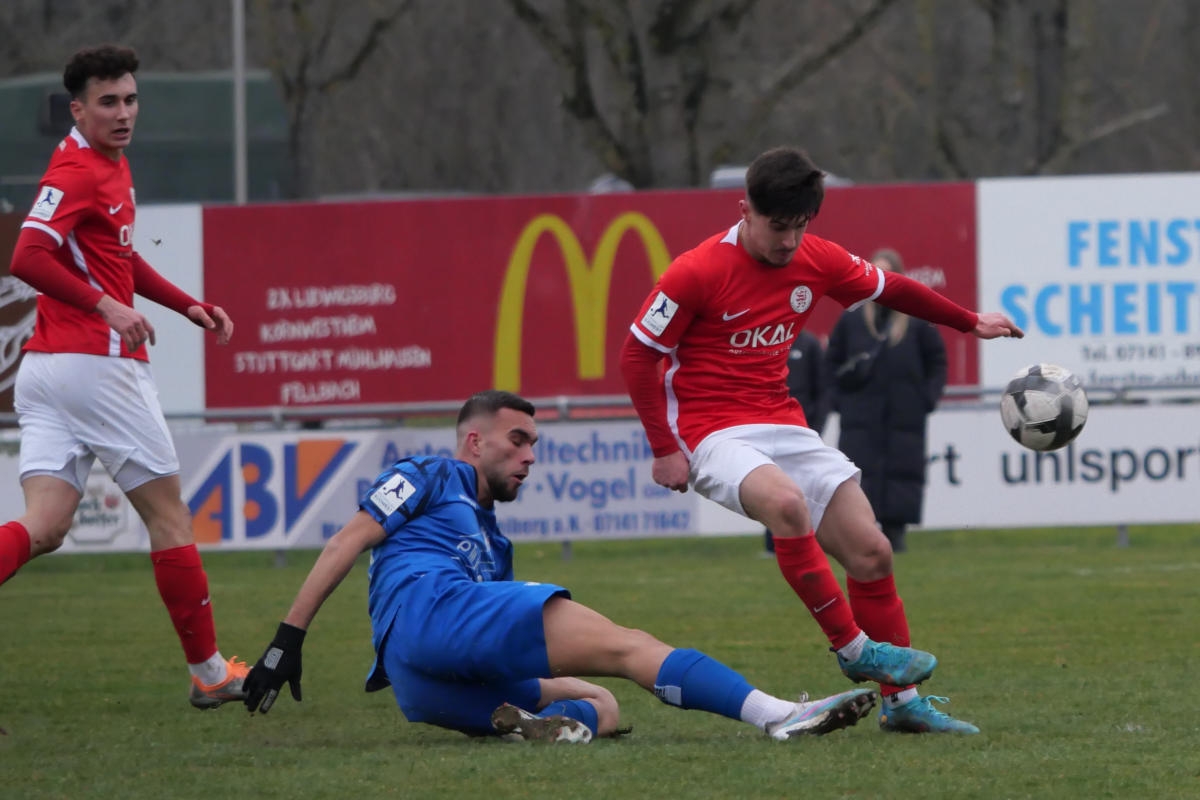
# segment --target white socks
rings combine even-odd
[[[204,684],[210,686],[224,681],[227,676],[227,662],[218,650],[212,656],[202,663],[188,665],[190,674],[197,677]]]
[[[845,660],[851,662],[857,661],[861,655],[868,638],[865,633],[860,631],[856,638],[836,652]]]
[[[792,713],[795,707],[795,703],[772,696],[754,688],[743,703],[740,713],[741,720],[754,725],[765,732],[766,725],[782,721]]]
[[[882,699],[886,709],[893,709],[906,703],[919,696],[918,690],[914,687],[905,689],[898,693],[886,696]]]

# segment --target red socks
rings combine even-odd
[[[847,576],[848,595],[854,618],[872,640],[905,647],[910,646],[910,634],[902,601],[897,592],[893,576],[889,575],[876,581],[860,582]]]
[[[12,521],[0,527],[0,584],[2,584],[23,565],[29,561],[31,544],[28,532],[20,522]]]
[[[906,647],[910,645],[910,634],[902,601],[897,592],[893,575],[875,581],[861,582],[847,576],[847,585],[850,604],[854,617],[872,640]],[[901,691],[902,687],[881,685],[881,693],[886,696]]]
[[[192,544],[150,553],[157,587],[177,632],[189,664],[201,664],[217,652],[215,629],[206,576],[196,545]]]
[[[835,649],[840,649],[855,639],[860,632],[854,613],[844,597],[840,586],[830,567],[828,560],[813,534],[800,537],[775,537],[774,542],[778,565],[784,577],[809,610],[828,638]]]

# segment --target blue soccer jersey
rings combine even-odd
[[[383,526],[386,538],[372,550],[368,595],[376,661],[366,684],[369,691],[392,684],[397,701],[407,718],[478,734],[490,732],[490,713],[503,702],[535,707],[541,692],[537,679],[551,676],[543,628],[543,606],[553,597],[571,597],[564,586],[513,581],[513,546],[499,530],[493,510],[479,506],[476,469],[456,459],[420,456],[399,461],[381,474],[360,501],[360,508]]]
[[[478,505],[476,471],[472,465],[444,457],[420,456],[400,460],[381,474],[360,501],[360,508],[376,519],[385,529],[386,539],[373,548],[369,570],[369,609],[377,642],[388,629],[405,592],[429,572],[448,573],[437,582],[462,577],[474,582],[512,580],[512,545],[499,530],[494,511]]]

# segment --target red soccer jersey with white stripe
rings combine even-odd
[[[115,161],[95,151],[75,128],[57,147],[39,185],[37,197],[22,227],[43,231],[59,244],[54,256],[69,270],[124,305],[133,306],[134,284],[132,256],[135,213],[135,197],[129,165],[124,155]],[[131,354],[124,346],[119,335],[98,315],[39,293],[34,335],[23,349],[44,352],[67,352],[126,357],[149,360],[145,346]]]
[[[805,419],[799,403],[790,396],[786,381],[789,349],[818,300],[827,294],[845,307],[879,296],[884,282],[882,271],[834,243],[807,233],[787,267],[771,267],[752,258],[738,240],[739,224],[677,257],[657,282],[632,325],[631,332],[641,342],[669,357],[662,380],[670,429],[692,451],[709,433],[738,425],[763,423],[805,425]],[[657,448],[669,443],[650,443]]]

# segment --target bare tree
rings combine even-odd
[[[761,129],[784,98],[867,32],[885,10],[899,0],[876,0],[852,17],[844,29],[776,65],[774,58],[737,59],[730,51],[734,35],[759,4],[757,0],[664,0],[656,4],[606,1],[563,0],[552,15],[529,0],[507,0],[510,7],[553,58],[560,71],[563,111],[584,128],[594,152],[612,173],[637,187],[702,183],[708,169],[740,153],[746,128]],[[727,98],[736,83],[742,92],[741,104],[749,104],[748,112],[725,129],[701,133],[706,103]],[[738,81],[738,68],[749,67],[756,79]],[[775,68],[765,80],[757,79],[759,72]]]
[[[259,0],[255,7],[255,19],[249,21],[267,44],[267,64],[279,83],[288,112],[288,150],[293,169],[293,183],[289,194],[298,197],[311,197],[317,184],[314,167],[315,158],[310,145],[316,107],[327,95],[356,79],[364,65],[376,50],[383,36],[410,7],[412,0],[377,0],[349,5],[327,0]]]
[[[1192,0],[663,0],[438,0],[421,4],[406,0],[252,0],[248,20],[248,66],[271,67],[286,105],[297,196],[398,191],[540,192],[581,189],[606,170],[639,187],[701,186],[715,165],[743,162],[772,143],[801,143],[829,170],[859,181],[957,179],[996,175],[1200,169],[1200,92],[1196,92],[1200,4]],[[0,3],[0,76],[59,71],[67,55],[84,44],[115,40],[138,48],[144,71],[226,69],[230,62],[229,2],[169,3],[154,0],[5,0]]]

